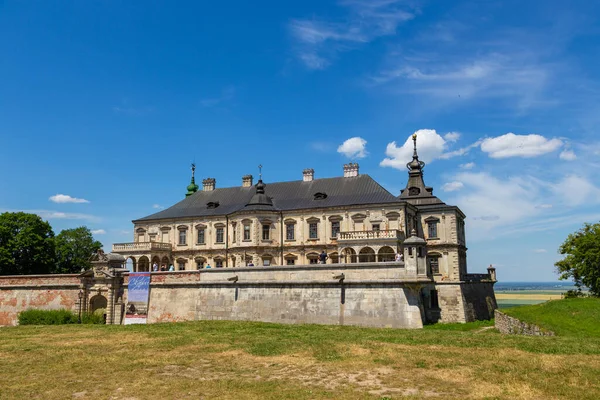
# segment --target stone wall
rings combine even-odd
[[[507,315],[497,310],[495,312],[495,326],[501,333],[508,334],[517,334],[535,336],[555,336],[554,332],[542,330],[539,326],[521,321],[518,319]]]
[[[80,280],[76,274],[71,275],[37,275],[15,276],[0,276],[0,326],[13,326],[17,324],[18,313],[30,308],[47,310],[58,309],[68,309],[76,312],[78,305],[78,296]]]
[[[494,318],[494,312],[497,308],[497,304],[493,287],[493,283],[489,281],[477,281],[473,282],[466,282],[461,284],[464,308],[464,313],[466,322],[471,322],[477,320],[488,320]]]

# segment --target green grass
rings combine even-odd
[[[343,399],[420,398],[432,396],[447,399],[517,399],[548,398],[569,399],[576,392],[581,399],[600,399],[600,389],[596,384],[600,369],[600,338],[575,336],[533,337],[499,334],[488,321],[465,324],[440,324],[427,326],[421,330],[376,329],[345,326],[289,325],[253,322],[198,321],[182,323],[120,326],[87,325],[23,326],[0,329],[0,399],[23,399],[42,398],[51,400],[68,398],[211,399]]]
[[[600,298],[578,298],[572,299],[554,300],[539,304],[516,307],[504,310],[502,311],[507,314],[523,321],[537,325],[543,328],[554,332],[558,335],[563,336],[591,337],[600,338]]]

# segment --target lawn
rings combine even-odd
[[[421,330],[402,330],[310,325],[285,325],[251,322],[200,321],[185,323],[159,324],[143,326],[105,326],[83,325],[53,326],[25,326],[0,329],[0,399],[7,399],[261,399],[394,399],[398,398],[489,399],[533,399],[559,398],[600,399],[600,338],[572,336],[542,337],[503,336],[493,329],[490,322],[428,326]]]

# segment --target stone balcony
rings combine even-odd
[[[404,232],[397,230],[372,230],[370,231],[362,231],[344,232],[340,232],[337,238],[337,242],[354,242],[377,241],[383,241],[387,242],[394,241],[403,241],[405,237]]]
[[[136,242],[132,243],[119,243],[113,244],[112,251],[116,253],[133,253],[137,252],[168,251],[172,251],[172,246],[170,243],[154,242]]]

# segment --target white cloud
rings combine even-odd
[[[456,142],[460,138],[461,134],[457,132],[450,132],[445,135],[444,134],[444,139],[448,142]]]
[[[54,219],[75,220],[85,220],[89,222],[97,222],[101,221],[101,218],[93,215],[88,214],[76,213],[67,213],[58,211],[50,210],[38,210],[8,209],[1,210],[0,208],[0,212],[23,212],[27,213],[36,214],[43,219],[50,220]]]
[[[106,234],[106,231],[103,229],[99,229],[95,230],[92,230],[91,233],[95,235],[102,235]]]
[[[443,137],[436,132],[436,130],[430,129],[421,129],[414,132],[417,136],[417,147],[419,158],[427,164],[436,159],[446,159],[467,154],[473,148],[479,146],[479,141],[461,149],[446,152],[449,146],[449,141],[444,138],[445,137],[453,140],[457,140],[457,134],[453,132],[447,134]],[[403,145],[400,148],[395,141],[388,144],[385,152],[386,158],[380,162],[380,166],[400,169],[404,169],[406,164],[412,160],[414,144],[410,134]]]
[[[49,200],[55,203],[89,203],[89,201],[85,199],[72,197],[70,195],[58,194],[57,194],[50,197]]]
[[[465,186],[464,185],[462,182],[458,181],[452,181],[454,182],[449,182],[444,184],[441,188],[443,191],[448,192],[456,191],[461,189]]]
[[[476,164],[473,162],[468,162],[470,163],[460,164],[459,167],[460,169],[469,170],[474,168]]]
[[[163,209],[164,207],[158,204],[153,204],[152,207],[154,209]]]
[[[347,9],[348,14],[345,19],[334,21],[316,18],[292,20],[289,25],[290,33],[297,43],[295,51],[297,56],[308,69],[323,69],[330,65],[332,59],[336,57],[338,53],[350,50],[358,46],[369,42],[379,37],[395,34],[397,26],[414,17],[405,2],[400,0],[344,0],[339,3]]]
[[[367,141],[360,137],[353,137],[346,140],[338,147],[337,152],[342,154],[349,158],[354,159],[358,159],[366,157],[367,153],[366,148]]]
[[[482,151],[489,154],[490,157],[498,159],[512,157],[535,157],[555,151],[561,147],[564,143],[559,139],[548,139],[540,135],[535,134],[523,135],[516,135],[513,133],[507,133],[507,134],[492,138],[487,138],[482,141],[481,146]]]
[[[566,205],[573,206],[578,206],[584,204],[596,204],[600,202],[600,189],[587,179],[583,177],[575,175],[568,175],[563,178],[557,183],[550,186],[557,197],[561,198]]]
[[[567,149],[565,149],[560,153],[559,158],[562,160],[569,161],[573,161],[577,159],[577,157],[573,150]]]
[[[533,252],[536,253],[545,253],[548,251],[545,249],[534,249]]]

